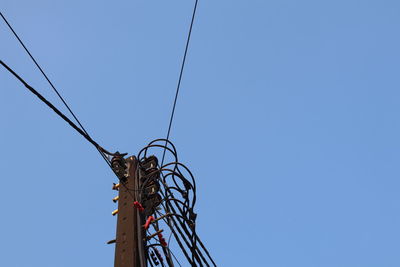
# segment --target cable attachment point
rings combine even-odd
[[[164,238],[161,232],[157,234],[160,244],[164,247],[167,247],[167,243]]]
[[[155,237],[162,233],[163,232],[162,228],[161,230],[159,230],[155,233],[146,237],[145,239],[144,237],[144,241],[146,241],[150,240]]]
[[[111,166],[113,170],[117,176],[121,181],[125,181],[127,179],[127,175],[128,175],[126,170],[127,170],[126,162],[124,158],[127,154],[125,153],[121,154],[117,151],[114,155],[111,161]]]
[[[116,243],[116,239],[115,239],[108,241],[107,244],[112,244]]]
[[[113,183],[112,190],[116,190],[117,192],[119,190],[120,184],[119,183],[117,184]]]
[[[189,219],[194,222],[196,221],[197,215],[193,210],[193,208],[189,208]]]
[[[148,229],[150,225],[155,219],[153,216],[149,216],[146,221],[146,222],[143,227],[144,227],[145,231],[146,230]]]
[[[135,208],[139,210],[139,212],[143,212],[144,210],[143,206],[137,201],[136,200],[133,204]]]

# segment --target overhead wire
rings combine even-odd
[[[198,0],[195,0],[192,16],[191,20],[185,48],[180,71],[176,90],[173,105],[171,114],[166,138],[160,168],[162,169],[166,166],[162,165],[164,164],[165,156],[170,135],[176,107],[178,97],[182,80],[185,65],[191,36],[194,22],[196,14],[198,4]],[[192,245],[190,248],[192,252],[192,264],[194,264],[194,259],[198,257],[194,250],[197,249],[196,245],[196,241],[200,241],[200,244],[215,267],[216,265],[207,250],[201,242],[198,237],[193,227],[192,235],[188,238],[192,240]],[[186,228],[182,222],[177,218],[178,221],[181,225],[187,234],[189,234]],[[179,188],[175,180],[176,175],[173,170],[172,177],[175,185]],[[167,191],[169,191],[169,194],[173,197],[172,191],[166,187]],[[175,200],[175,204],[181,212],[183,212],[179,206]],[[195,194],[194,199],[192,206],[192,210],[195,202]],[[164,184],[165,182],[165,177],[162,172],[161,173],[164,178]],[[176,162],[170,164],[172,164],[179,162],[176,158]],[[197,252],[203,257],[200,251]],[[166,202],[167,206],[168,208],[168,202]],[[172,205],[169,207],[173,209]],[[207,261],[204,262],[208,265]],[[172,231],[172,227],[170,226],[170,227]],[[201,262],[199,261],[199,262],[201,266]],[[178,177],[180,176],[178,173]]]
[[[113,153],[111,153],[102,148],[101,146],[88,135],[73,122],[59,110],[36,90],[23,79],[12,69],[5,63],[1,60],[0,59],[0,64],[6,69],[14,76],[30,91],[36,96],[66,122],[80,134],[90,143],[97,148],[108,154],[113,155]]]
[[[195,0],[195,2],[191,19],[189,31],[187,37],[186,44],[180,70],[177,86],[171,114],[169,123],[165,145],[166,148],[167,144],[167,143],[169,139],[173,120],[178,97],[180,89],[182,79],[186,60],[187,55],[193,27],[194,22],[196,14],[198,2],[198,0]],[[166,149],[165,148],[163,154],[162,158],[161,165],[162,166],[164,161]]]
[[[0,59],[0,64],[13,75],[30,91],[35,95],[50,108],[80,134],[100,152],[107,164],[115,175],[119,178],[117,174],[111,165],[110,161],[108,159],[104,154],[111,156],[117,155],[117,153],[112,153],[103,148],[86,133],[73,122],[59,110],[36,90],[31,86],[23,79],[12,69],[5,63]],[[125,187],[130,195],[133,197],[131,190],[122,182],[123,187]]]
[[[85,128],[72,110],[61,95],[49,78],[37,61],[16,32],[12,26],[3,14],[4,13],[0,12],[0,16],[1,16],[3,20],[11,31],[20,44],[29,56],[36,66],[41,73],[47,81],[53,90],[62,102],[72,116],[86,135],[90,136],[86,129]],[[109,166],[111,167],[109,159],[105,156],[104,152],[96,148],[100,154]]]

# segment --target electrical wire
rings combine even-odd
[[[105,155],[113,156],[117,155],[115,153],[111,153],[106,150],[97,144],[91,137],[80,121],[69,106],[41,67],[31,53],[19,36],[5,17],[0,11],[0,15],[11,31],[42,74],[54,91],[78,124],[80,128],[76,125],[63,114],[41,95],[32,87],[28,84],[18,75],[9,67],[2,61],[0,63],[19,80],[33,93],[41,100],[51,108],[55,112],[62,118],[67,122],[96,148],[99,153],[116,176],[118,177],[111,165],[110,159]],[[132,192],[127,188],[126,188],[129,193],[132,197]],[[124,183],[123,185],[125,188],[126,186]]]
[[[175,260],[179,265],[181,267],[182,267],[181,263],[179,261],[172,251],[167,247],[167,248],[171,253]],[[154,244],[150,243],[148,246],[148,248],[152,248],[158,246],[159,246],[163,247],[159,244]]]
[[[17,33],[16,32],[9,22],[1,12],[0,11],[0,15],[6,24],[18,41],[37,67],[49,84],[53,90],[62,102],[72,116],[87,136],[90,136],[80,121],[66,102],[54,85],[48,77],[42,68],[38,63]],[[108,159],[102,151],[96,148],[100,154],[109,166],[111,167],[110,163]]]
[[[50,102],[45,98],[37,91],[25,81],[7,65],[1,60],[0,59],[0,64],[4,67],[12,74],[22,83],[23,83],[25,87],[35,95],[65,121],[95,147],[101,154],[108,165],[115,175],[119,178],[108,159],[103,153],[108,154],[106,155],[114,156],[118,154],[116,153],[112,153],[108,151],[102,147],[96,142],[87,134],[74,123],[60,111]],[[121,184],[127,189],[128,193],[132,196],[132,192],[128,189],[124,183]]]
[[[195,180],[190,170],[183,164],[178,161],[178,155],[175,147],[169,140],[163,139],[158,139],[151,142],[139,152],[137,157],[139,160],[139,168],[145,168],[142,162],[147,162],[148,152],[167,151],[172,155],[172,159],[161,167],[157,164],[157,168],[147,169],[147,174],[141,177],[142,183],[139,190],[139,194],[146,194],[144,188],[155,179],[158,181],[160,186],[158,191],[162,198],[159,205],[160,211],[156,210],[153,216],[160,215],[160,219],[157,220],[157,225],[156,232],[160,229],[169,229],[171,236],[173,236],[186,259],[192,266],[217,266],[195,231],[195,223],[196,215],[193,211],[196,197],[196,191]],[[167,227],[158,226],[158,221],[161,220]],[[170,238],[168,238],[167,248],[170,243]],[[159,144],[167,142],[167,146]],[[167,256],[165,250],[163,255]]]
[[[9,28],[12,32],[21,45],[39,70],[50,85],[54,91],[63,103],[73,117],[85,133],[89,135],[77,117],[66,102],[54,85],[50,80],[46,74],[28,49],[23,42],[19,36],[15,31],[3,14],[0,11],[0,15]]]
[[[180,72],[177,85],[174,101],[169,123],[165,145],[166,148],[170,135],[170,133],[174,116],[177,100],[183,75],[187,54],[191,37],[191,35],[195,18],[197,9],[198,1],[199,0],[195,0],[195,4],[193,10],[190,26],[186,42],[183,59],[182,60]],[[166,151],[164,150],[161,163],[161,167],[163,165],[165,154]]]
[[[19,80],[24,86],[50,108],[60,117],[66,122],[81,135],[90,143],[97,149],[109,155],[113,156],[116,154],[114,153],[109,152],[103,148],[95,141],[66,116],[36,90],[31,86],[24,80],[13,70],[5,63],[1,60],[0,59],[0,64]]]

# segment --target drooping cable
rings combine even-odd
[[[53,90],[62,102],[72,116],[87,136],[90,136],[80,121],[66,102],[54,85],[48,77],[42,68],[38,63],[24,43],[14,29],[9,22],[2,13],[0,11],[0,15],[9,28],[23,48],[32,60],[49,84]],[[98,150],[100,154],[110,167],[110,163],[108,159],[101,150]]]
[[[19,80],[25,87],[35,95],[44,103],[66,122],[80,134],[89,142],[98,149],[103,152],[109,155],[116,155],[113,153],[109,152],[103,148],[88,135],[73,122],[67,117],[50,102],[45,98],[37,91],[24,80],[13,70],[6,64],[1,60],[0,59],[0,64]]]
[[[54,85],[50,80],[46,74],[33,56],[20,38],[8,21],[2,13],[0,11],[0,15],[9,28],[17,39],[26,52],[47,81],[68,110],[73,117],[85,133],[89,135],[79,120],[66,102]]]
[[[159,183],[156,187],[161,198],[157,207],[154,211],[153,217],[159,217],[158,222],[154,230],[156,232],[160,229],[168,229],[176,242],[187,261],[191,266],[206,267],[217,266],[207,249],[201,241],[196,232],[195,222],[197,216],[194,210],[194,205],[196,201],[196,184],[192,172],[183,164],[179,162],[177,152],[175,147],[169,140],[163,139],[156,139],[151,142],[140,151],[137,156],[139,160],[139,168],[143,168],[147,170],[147,176],[145,176],[139,190],[139,194],[144,194],[148,196],[149,189],[144,190],[144,188],[149,188],[153,185],[155,180]],[[151,158],[156,158],[157,154],[162,155],[164,148],[173,158],[161,167],[156,161],[153,161],[157,167],[152,169],[147,169],[149,165],[143,165],[142,162],[147,164]],[[169,248],[170,240],[166,243],[164,239],[164,244],[159,241],[159,245]],[[167,141],[168,148],[163,145]],[[166,253],[163,254],[167,257]]]
[[[1,60],[0,59],[0,64],[4,67],[12,74],[22,83],[23,83],[25,87],[35,95],[65,121],[80,134],[98,150],[110,168],[117,177],[118,177],[111,165],[111,164],[108,159],[104,154],[108,155],[113,156],[117,155],[117,153],[112,153],[108,151],[102,147],[96,142],[86,133],[60,111],[50,102],[45,98],[31,86],[20,77],[20,76]],[[127,188],[128,192],[132,197],[132,192]],[[125,183],[123,186],[126,187]]]
[[[195,0],[195,3],[193,11],[189,30],[183,57],[179,76],[176,91],[171,114],[169,123],[165,145],[166,148],[167,144],[167,143],[169,139],[171,129],[175,111],[177,101],[181,83],[187,55],[188,50],[191,37],[191,35],[196,14],[198,2],[198,0]],[[162,167],[164,161],[166,150],[165,148],[163,154],[161,164]]]

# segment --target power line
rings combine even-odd
[[[0,11],[0,15],[3,19],[7,25],[19,42],[24,49],[45,78],[52,88],[57,95],[66,107],[71,114],[82,129],[87,135],[89,135],[79,120],[73,112],[69,106],[53,84],[43,70],[36,60],[32,55],[23,42],[10,24],[3,14]]]
[[[165,146],[166,146],[169,139],[172,123],[174,116],[177,100],[180,88],[182,78],[186,60],[189,45],[191,37],[192,30],[196,13],[198,2],[198,0],[196,0],[195,3],[193,11],[189,30],[186,43],[184,54],[182,62],[178,81],[172,110],[168,128]],[[165,148],[163,154],[162,158],[161,165],[162,166],[164,161],[166,149]]]
[[[50,102],[45,98],[37,91],[25,81],[13,70],[6,64],[1,60],[0,59],[0,64],[5,68],[12,74],[30,91],[35,95],[50,108],[59,116],[65,121],[80,134],[89,142],[99,150],[109,155],[116,155],[114,154],[109,152],[103,148],[73,122],[60,111]]]
[[[37,67],[54,91],[73,117],[78,124],[87,136],[91,136],[89,134],[81,123],[80,121],[66,102],[54,85],[50,80],[44,71],[30,52],[14,29],[2,13],[0,11],[0,15],[9,28],[21,45]],[[100,154],[109,166],[110,166],[110,162],[101,150],[98,150]]]
[[[1,60],[0,59],[0,64],[4,67],[12,74],[22,83],[23,83],[25,87],[35,95],[50,108],[59,116],[65,121],[80,134],[97,149],[109,166],[115,175],[119,178],[117,174],[113,168],[112,168],[111,164],[107,158],[104,154],[111,155],[109,156],[114,156],[121,155],[117,152],[118,153],[112,153],[108,151],[102,147],[96,142],[86,133],[60,111],[50,102],[45,98],[37,91],[25,81],[14,71],[7,65]],[[127,188],[130,194],[132,194],[132,192],[130,192],[128,188]]]
[[[111,164],[108,159],[104,154],[110,155],[113,156],[117,155],[117,153],[112,153],[106,150],[102,147],[96,142],[86,133],[75,124],[67,117],[60,111],[50,102],[45,98],[31,86],[20,77],[20,76],[1,60],[0,59],[0,64],[4,67],[12,74],[22,83],[23,83],[25,87],[35,95],[65,121],[80,134],[97,149],[104,159],[115,175],[119,178],[117,174],[113,168],[112,168]],[[128,188],[129,193],[132,194],[129,190]]]

